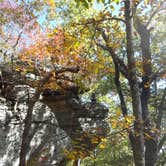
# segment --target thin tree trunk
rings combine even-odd
[[[31,126],[32,118],[33,108],[36,102],[39,98],[40,94],[40,92],[36,92],[33,98],[29,101],[27,115],[25,120],[25,124],[22,138],[22,142],[20,156],[20,161],[19,166],[26,166],[26,156],[28,149],[30,141],[29,137],[29,133]]]
[[[134,158],[135,166],[145,166],[145,162],[144,143],[143,124],[141,102],[139,88],[138,82],[136,74],[135,60],[134,58],[133,43],[132,35],[133,37],[132,31],[133,27],[132,14],[132,1],[130,0],[126,0],[124,1],[125,5],[125,9],[126,29],[126,34],[127,48],[127,52],[129,79],[130,88],[132,100],[132,103],[133,113],[135,117],[134,129],[133,140],[131,140],[131,142],[133,150],[133,154]]]
[[[158,146],[158,137],[156,133],[152,132],[152,128],[150,120],[149,113],[148,103],[150,95],[150,77],[152,74],[151,56],[150,45],[150,31],[148,30],[146,25],[145,25],[137,18],[135,22],[136,25],[136,29],[140,36],[141,40],[141,45],[140,43],[142,54],[142,59],[143,65],[142,63],[143,70],[142,79],[142,83],[141,103],[143,115],[144,125],[144,130],[145,134],[149,135],[150,136],[145,139],[145,162],[146,166],[155,166],[157,158]]]
[[[31,124],[32,120],[33,108],[36,102],[39,98],[43,87],[45,83],[49,80],[51,76],[51,72],[49,73],[47,73],[43,79],[39,82],[38,88],[37,88],[35,93],[33,97],[29,100],[27,114],[25,120],[24,130],[23,132],[21,148],[20,155],[20,159],[19,166],[26,166],[26,155],[29,147],[30,141],[31,140],[29,136],[30,132]]]

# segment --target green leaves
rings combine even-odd
[[[92,0],[75,0],[75,1],[79,7],[80,5],[84,6],[87,10],[91,4]]]

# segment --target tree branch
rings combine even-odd
[[[127,109],[123,94],[122,92],[120,80],[119,79],[120,76],[119,73],[120,75],[119,70],[118,64],[115,60],[114,62],[115,68],[115,78],[114,79],[117,91],[120,99],[122,112],[124,117],[127,115]]]
[[[17,46],[23,32],[22,30],[19,34],[15,43],[12,47],[13,48],[15,48]]]
[[[75,23],[75,25],[85,25],[86,26],[90,24],[96,24],[101,23],[105,21],[115,20],[116,21],[120,21],[126,24],[126,21],[125,20],[121,18],[115,17],[109,16],[111,17],[103,18],[102,18],[98,20],[93,19],[93,18],[88,20],[84,23]]]
[[[68,72],[77,73],[79,71],[79,67],[78,66],[76,67],[62,67],[64,66],[56,67],[54,64],[53,67],[54,65],[55,74],[60,74],[61,73]]]
[[[150,79],[150,83],[151,83],[157,78],[162,76],[166,74],[166,69],[162,70],[159,69],[159,70],[151,75]]]
[[[108,45],[103,45],[99,43],[95,43],[104,50],[107,50],[110,54],[112,58],[115,62],[119,64],[119,69],[121,73],[125,76],[125,78],[129,79],[128,74],[128,69],[126,65],[124,63],[118,56],[111,47],[107,46]],[[106,44],[108,43],[108,36],[107,36],[102,28],[96,28],[96,30],[100,31],[103,38]]]

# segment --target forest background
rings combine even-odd
[[[81,160],[84,165],[121,165],[122,162],[128,165],[145,166],[164,165],[166,161],[165,146],[166,137],[165,130],[166,89],[165,84],[166,71],[165,38],[165,2],[162,0],[96,0],[60,0],[0,0],[0,31],[1,73],[4,67],[11,71],[15,77],[16,82],[20,84],[25,84],[35,89],[35,94],[28,100],[28,111],[25,119],[20,154],[20,166],[25,166],[26,162],[27,148],[29,144],[28,136],[32,122],[33,108],[38,99],[45,89],[58,90],[63,90],[70,89],[86,102],[93,96],[97,102],[104,103],[109,109],[109,115],[106,119],[110,125],[110,130],[105,138],[103,138],[96,149],[87,157]],[[14,85],[10,86],[2,87],[2,94],[7,100]],[[78,158],[77,155],[70,156],[73,166]],[[25,79],[30,76],[30,80]],[[1,84],[3,83],[1,76]]]

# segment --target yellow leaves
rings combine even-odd
[[[115,42],[111,43],[113,42],[108,42],[107,45],[109,47],[115,49],[119,48],[121,46],[119,41]],[[116,37],[116,39],[117,39],[117,38]]]
[[[155,133],[159,134],[160,132],[160,130],[156,128],[152,128],[151,130],[154,134]]]
[[[68,159],[75,160],[76,158],[76,153],[77,152],[74,151],[70,152],[67,156]]]
[[[74,160],[76,159],[76,152],[70,152],[72,153],[68,154],[67,158]]]
[[[111,125],[113,129],[116,129],[118,124],[118,120],[114,119],[111,121]]]
[[[146,139],[153,139],[149,134],[145,132],[144,135]]]
[[[84,151],[79,151],[78,154],[79,154],[79,158],[82,159],[86,157],[87,155],[88,154]]]
[[[149,88],[150,86],[150,82],[146,82],[144,85],[145,88]]]
[[[91,141],[93,145],[94,144],[98,144],[100,140],[99,139],[98,137],[92,137]]]
[[[117,118],[118,117],[121,116],[122,112],[121,114],[121,110],[117,110],[116,113]]]
[[[64,72],[66,73],[63,74],[67,74],[62,78],[62,81],[65,85],[69,86],[69,82],[71,86],[71,84],[78,84],[81,90],[86,88],[91,83],[96,81],[99,74],[103,74],[108,73],[107,69],[112,71],[110,72],[115,72],[110,69],[110,64],[112,64],[112,60],[110,56],[106,57],[103,56],[103,52],[100,50],[101,52],[94,56],[97,56],[97,60],[92,60],[93,58],[92,59],[88,57],[82,56],[82,52],[85,52],[86,48],[84,41],[79,35],[79,38],[76,34],[72,34],[69,32],[65,31],[60,28],[55,28],[51,33],[50,31],[46,34],[39,34],[39,36],[34,43],[27,48],[23,50],[23,55],[20,56],[21,60],[25,62],[29,65],[29,66],[25,66],[25,68],[29,68],[29,67],[30,66],[34,67],[34,65],[38,64],[40,68],[41,76],[42,76],[48,65],[48,69],[52,62],[58,66],[79,66],[80,69],[78,73],[73,74]],[[51,88],[49,89],[54,89],[61,88],[55,83],[56,81],[57,80],[52,80],[51,79],[52,83],[48,83],[44,86]],[[63,79],[68,77],[69,79],[67,81]],[[90,32],[88,30],[85,34]],[[54,2],[50,1],[48,2],[52,2],[50,4]],[[105,66],[107,65],[108,67]]]
[[[52,8],[55,8],[55,0],[44,0],[44,2]]]
[[[63,153],[67,155],[69,152],[67,149],[63,149]]]
[[[115,73],[115,69],[110,67],[110,68],[107,69],[107,72],[114,74]]]
[[[145,5],[147,5],[149,2],[149,0],[144,0]]]
[[[108,47],[113,48],[113,43],[111,42],[107,42],[109,43],[106,43]]]
[[[115,71],[114,68],[110,67],[112,64],[112,59],[109,55],[109,57],[105,56],[103,56],[102,52],[98,51],[100,52],[96,55],[95,60],[90,63],[93,65],[89,65],[90,69],[88,70],[91,70],[96,76],[100,74],[102,74],[113,73],[113,75]]]
[[[106,148],[106,143],[101,143],[99,146],[100,149],[102,149]]]
[[[98,147],[101,149],[102,149],[106,148],[107,144],[107,142],[108,142],[106,138],[101,138],[101,142]]]
[[[123,128],[128,129],[129,129],[131,125],[132,125],[135,118],[133,117],[135,116],[130,115],[126,115],[123,123]]]
[[[127,116],[126,114],[125,119],[128,124],[132,124],[134,120],[134,116]]]
[[[21,71],[21,69],[18,65],[15,69],[17,71]]]
[[[59,30],[56,28],[52,31],[47,33],[47,37],[49,38],[53,37],[56,33],[58,33]]]
[[[112,116],[110,120],[111,126],[112,129],[116,129],[120,127],[121,127],[121,123],[122,125],[121,120],[122,122],[121,117],[121,111],[119,107],[117,107],[115,112],[113,116]]]
[[[105,138],[101,138],[101,141],[106,143],[107,141],[107,139]]]
[[[70,159],[71,160],[75,160],[79,158],[82,159],[86,157],[88,152],[80,150],[73,149],[75,150],[70,151],[66,149],[63,150],[63,151],[66,156],[66,158]]]
[[[124,117],[123,118],[122,113],[120,109],[118,108],[115,113],[115,115],[110,118],[111,128],[114,130],[126,130],[130,129],[130,128],[132,125],[135,118],[133,118],[135,117],[131,115],[127,115]]]
[[[64,44],[64,48],[66,52],[70,53],[74,54],[72,53],[76,53],[80,52],[81,44],[81,43],[78,38],[79,37],[70,34],[66,32],[65,34],[64,32],[64,39],[65,37]]]

